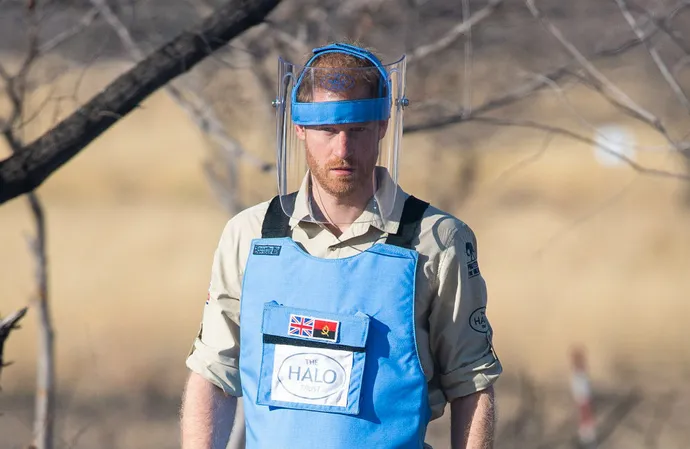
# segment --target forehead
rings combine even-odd
[[[317,102],[366,99],[371,97],[371,95],[369,87],[365,85],[360,84],[354,86],[350,89],[346,90],[336,90],[326,89],[322,87],[316,86],[313,91],[313,101]]]

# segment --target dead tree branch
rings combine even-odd
[[[475,26],[489,17],[503,2],[503,0],[489,0],[488,4],[483,8],[465,20],[454,27],[440,39],[433,43],[417,47],[407,58],[407,63],[412,64],[441,51],[447,48],[451,45],[461,36],[469,32]]]
[[[27,312],[28,308],[25,307],[9,315],[0,321],[0,375],[3,368],[12,364],[12,362],[4,362],[4,345],[12,331],[20,328],[18,325],[19,321],[24,317]]]
[[[0,163],[0,204],[36,188],[55,171],[121,118],[131,111],[150,95],[176,77],[188,71],[207,56],[247,29],[258,24],[281,0],[230,0],[212,14],[209,18],[165,44],[116,80],[67,118],[35,141]]]
[[[47,235],[46,231],[44,210],[40,200],[35,192],[29,192],[28,197],[36,227],[36,237],[29,243],[36,262],[36,281],[37,289],[35,301],[37,305],[39,317],[39,351],[37,381],[37,387],[34,428],[34,441],[33,446],[39,449],[52,449],[54,440],[53,435],[55,416],[55,373],[54,336],[48,296],[48,276],[46,242]]]
[[[90,26],[97,17],[98,15],[98,10],[92,9],[83,16],[79,22],[73,27],[62,32],[50,40],[40,45],[38,50],[40,55],[48,53],[73,37],[77,35]]]
[[[536,7],[534,0],[525,0],[529,10],[533,15],[559,42],[564,48],[579,64],[596,83],[621,105],[634,112],[649,123],[658,124],[659,120],[658,118],[638,104],[624,92],[620,89],[603,74],[569,41],[565,37],[559,28],[546,18],[540,10]]]
[[[267,171],[272,168],[271,164],[266,163],[243,149],[239,142],[228,135],[223,124],[215,115],[211,106],[204,102],[198,107],[186,99],[181,90],[170,83],[164,87],[166,92],[187,114],[196,126],[204,133],[210,136],[223,151],[225,164],[233,186],[223,186],[222,182],[210,172],[205,171],[215,193],[219,188],[226,191],[219,198],[230,214],[234,214],[241,209],[236,180],[239,173],[237,166],[237,160],[244,157],[256,168],[262,171]],[[104,0],[89,0],[117,34],[125,48],[136,63],[146,58],[142,49],[136,44],[127,28],[112,10]]]
[[[644,43],[653,60],[659,69],[662,75],[671,88],[683,107],[690,113],[690,102],[687,96],[661,57],[655,46],[650,42],[645,40]],[[630,11],[628,4],[625,0],[615,0],[624,17],[636,35],[641,41],[644,34]]]
[[[690,7],[690,3],[685,1],[680,1],[671,11],[667,16],[662,19],[653,15],[650,11],[632,2],[628,2],[628,5],[631,10],[636,10],[645,16],[655,27],[652,33],[662,31],[668,35],[671,40],[682,50],[688,55],[690,55],[690,43],[686,42],[683,36],[681,35],[671,27],[672,20],[681,12]]]
[[[690,181],[690,174],[676,173],[645,167],[641,165],[624,155],[590,138],[581,135],[567,129],[548,125],[528,120],[521,120],[513,119],[511,120],[484,116],[480,117],[474,116],[471,120],[492,125],[501,126],[528,128],[565,136],[578,141],[591,145],[600,147],[603,151],[623,161],[636,171],[643,174],[675,179]]]
[[[28,193],[28,199],[36,227],[36,236],[29,244],[36,263],[36,292],[34,301],[39,315],[39,342],[37,368],[37,388],[35,400],[35,415],[32,447],[39,449],[53,449],[55,388],[54,335],[49,307],[46,244],[46,232],[44,211],[38,195],[33,191]],[[40,55],[38,39],[38,21],[35,15],[35,10],[31,8],[29,18],[29,47],[25,58],[20,68],[12,77],[6,70],[2,70],[6,94],[10,98],[11,108],[10,118],[3,128],[2,133],[14,155],[18,155],[22,150],[22,143],[16,132],[21,129],[25,107],[25,96],[28,76],[33,64]]]
[[[528,121],[506,120],[485,116],[486,113],[509,105],[524,99],[546,87],[553,87],[559,79],[569,76],[577,78],[587,86],[594,89],[612,104],[626,114],[650,126],[662,135],[669,143],[671,148],[682,153],[687,152],[690,148],[687,142],[675,141],[669,134],[660,119],[639,105],[607,78],[570,42],[566,39],[561,31],[546,18],[536,7],[533,0],[526,0],[528,7],[533,14],[557,39],[572,57],[572,61],[546,74],[538,76],[503,95],[488,101],[474,108],[470,113],[464,108],[455,113],[406,126],[403,132],[410,133],[441,128],[454,124],[472,121],[481,121],[495,125],[528,127],[567,136],[583,142],[600,146],[592,140],[569,130]],[[594,57],[605,57],[629,50],[643,44],[647,45],[652,33],[638,32],[634,40],[627,42],[621,46],[599,50]],[[690,176],[646,168],[608,148],[601,148],[606,152],[613,154],[627,163],[635,170],[641,173],[687,180]],[[584,74],[573,72],[571,68],[576,64]],[[671,14],[675,14],[680,8],[676,7]],[[666,23],[668,19],[661,21]]]
[[[467,114],[464,110],[439,118],[427,120],[423,122],[405,126],[404,133],[410,133],[438,129],[455,124],[471,120],[472,115],[484,114],[518,102],[543,89],[549,87],[549,82],[556,82],[568,76],[574,76],[573,67],[576,63],[571,61],[537,77],[533,77],[530,81],[524,83],[502,95],[489,100],[482,104],[472,109],[472,114]],[[603,48],[586,59],[608,58],[633,49],[642,44],[643,42],[636,38],[617,46]],[[645,36],[645,40],[651,37],[652,33]]]

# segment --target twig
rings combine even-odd
[[[300,37],[294,36],[281,29],[273,21],[265,20],[266,24],[272,32],[274,39],[275,39],[282,44],[288,47],[294,52],[301,57],[305,57],[309,54],[310,49],[306,41]]]
[[[548,86],[549,82],[554,82],[568,75],[573,75],[571,68],[574,62],[569,62],[552,70],[513,89],[502,95],[489,100],[482,104],[473,108],[472,115],[477,115],[486,113],[509,105],[519,101]],[[404,133],[410,133],[441,128],[447,126],[469,120],[471,119],[471,115],[466,114],[463,109],[458,112],[438,119],[430,120],[419,124],[405,125]],[[598,51],[592,55],[592,58],[609,57],[613,55],[613,48],[607,48]],[[625,51],[630,50],[642,44],[638,39],[634,39],[625,44]]]
[[[656,404],[653,419],[645,433],[645,445],[647,449],[657,449],[659,438],[667,421],[672,414],[672,410],[678,399],[678,391],[670,391],[659,398]]]
[[[54,348],[54,333],[50,311],[48,295],[48,288],[45,217],[43,207],[40,200],[35,192],[29,192],[28,198],[36,226],[36,236],[30,245],[36,261],[36,281],[38,290],[36,299],[40,323],[39,332],[39,352],[37,380],[37,388],[34,429],[34,446],[38,449],[51,449],[54,443],[53,438],[55,415],[55,371]]]
[[[418,47],[407,57],[407,64],[415,63],[422,59],[447,48],[462,35],[469,32],[476,25],[489,17],[498,6],[502,4],[504,0],[489,0],[488,4],[483,8],[470,17],[454,27],[437,41],[433,43]]]
[[[238,171],[235,166],[237,158],[244,157],[257,168],[263,171],[267,170],[267,164],[245,151],[238,142],[227,134],[222,124],[214,115],[209,104],[198,108],[186,99],[180,90],[170,84],[163,88],[172,98],[187,114],[200,130],[210,136],[226,153],[226,164],[233,176],[238,176]],[[132,58],[137,62],[145,57],[144,53],[134,41],[128,29],[113,12],[104,0],[89,0],[116,32]],[[239,210],[233,207],[238,205],[238,193],[233,189],[226,194],[236,199],[232,201],[223,201],[225,205],[230,207],[229,213],[234,214]],[[209,180],[216,189],[215,180]]]
[[[518,127],[535,129],[547,132],[563,135],[575,140],[595,146],[597,146],[607,153],[619,159],[627,164],[634,170],[643,174],[675,179],[690,181],[690,174],[675,173],[657,169],[648,168],[641,165],[622,154],[592,139],[563,128],[547,125],[532,121],[515,119],[511,120],[484,116],[480,117],[474,116],[471,120],[478,122],[499,126]]]
[[[525,0],[528,8],[535,18],[537,18],[542,24],[559,42],[564,48],[584,69],[599,85],[602,89],[606,91],[622,105],[645,119],[648,123],[655,124],[659,124],[659,119],[639,105],[613,83],[602,73],[571,43],[566,39],[558,27],[548,20],[536,6],[533,0]]]
[[[0,321],[0,375],[4,367],[11,365],[12,362],[4,362],[4,345],[12,330],[19,329],[18,322],[24,317],[27,312],[28,308],[26,307],[12,313]]]
[[[598,442],[599,446],[604,446],[604,444],[613,433],[618,426],[622,423],[627,415],[631,413],[634,408],[642,402],[642,397],[639,392],[632,390],[627,394],[626,394],[616,406],[609,412],[598,426],[599,431]]]
[[[463,93],[463,109],[465,114],[471,114],[473,105],[472,96],[472,65],[473,61],[472,48],[472,29],[470,28],[465,35],[464,62]],[[469,0],[462,0],[463,21],[469,20],[471,15]]]
[[[662,75],[671,88],[678,99],[685,109],[690,113],[690,102],[685,93],[672,74],[654,46],[649,42],[645,40],[644,43],[653,60],[659,69]],[[642,39],[643,33],[640,29],[635,19],[632,15],[628,6],[625,0],[615,0],[624,17],[634,32],[641,41]]]
[[[98,11],[96,9],[92,9],[82,17],[78,24],[71,28],[63,31],[52,39],[40,45],[38,49],[39,54],[46,54],[78,34],[82,31],[90,26],[98,15]]]
[[[565,95],[562,88],[555,82],[547,78],[545,80],[542,75],[536,74],[537,78],[543,79],[543,82],[549,86],[553,92],[555,92],[564,105],[568,108],[575,118],[584,126],[596,133],[598,137],[606,141],[610,141],[607,135],[599,131],[598,127],[589,121],[577,111],[573,104],[571,103]],[[668,145],[660,146],[648,146],[634,145],[630,147],[640,150],[652,150],[656,151],[661,150],[676,149],[671,147],[670,149]],[[587,79],[582,79],[580,80],[586,83]]]
[[[663,19],[660,19],[655,16],[645,8],[633,2],[628,2],[628,7],[642,13],[655,27],[654,32],[662,31],[667,34],[672,41],[682,50],[688,55],[690,55],[690,44],[686,42],[683,36],[673,29],[670,24],[674,17],[685,9],[690,7],[690,3],[686,2],[681,2],[675,6],[671,12]]]
[[[495,178],[494,184],[507,181],[512,173],[519,171],[522,168],[537,161],[545,154],[554,138],[554,134],[550,132],[546,134],[541,146],[535,153],[528,156],[505,169],[497,176]]]

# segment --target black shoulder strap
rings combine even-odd
[[[429,203],[410,195],[404,205],[397,234],[390,234],[385,243],[405,248],[411,248],[411,244],[415,236],[416,231],[429,204]]]
[[[262,225],[262,238],[278,238],[287,237],[289,233],[289,225],[290,217],[286,215],[281,204],[280,196],[278,195],[271,200]],[[290,210],[294,210],[294,205],[296,198],[296,192],[286,196],[283,201],[287,201],[286,205]]]
[[[390,234],[385,243],[410,249],[412,240],[414,239],[416,230],[420,223],[424,213],[429,205],[429,203],[410,195],[404,205],[397,234]],[[275,196],[270,203],[262,225],[262,238],[280,238],[288,236],[289,232],[289,216],[285,214],[281,205],[281,201],[279,196]],[[294,209],[294,205],[296,198],[296,193],[292,193],[285,198],[286,205],[290,210]]]

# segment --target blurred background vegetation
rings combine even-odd
[[[283,0],[262,25],[250,29],[170,84],[183,95],[186,109],[165,90],[159,90],[94,141],[37,189],[45,211],[49,289],[56,349],[56,448],[176,448],[178,404],[187,372],[184,361],[199,326],[209,278],[212,255],[225,222],[239,210],[275,195],[275,124],[272,107],[278,56],[301,60],[311,48],[342,38],[356,39],[381,51],[388,60],[403,52],[408,55],[406,128],[400,170],[403,189],[459,216],[477,233],[479,266],[487,282],[495,346],[506,372],[498,384],[499,427],[497,448],[576,447],[577,409],[570,395],[572,347],[586,348],[602,448],[686,448],[690,432],[685,424],[690,408],[690,351],[686,342],[686,318],[690,312],[689,110],[682,95],[690,90],[690,2],[666,0],[491,1],[395,0]],[[23,118],[13,131],[25,144],[33,141],[135,64],[122,30],[145,55],[208,16],[223,2],[183,0],[38,1],[30,14],[25,1],[0,0],[0,64],[12,75],[23,66],[33,29],[43,50],[24,76]],[[0,449],[25,447],[32,438],[39,318],[32,307],[5,346],[5,360],[15,364],[3,370],[0,397]],[[31,211],[23,197],[0,205],[0,315],[31,304],[36,287],[34,257],[25,240],[35,232]],[[428,440],[436,448],[448,447],[447,415],[432,424]],[[0,118],[7,121],[13,110],[12,98],[0,91]],[[199,127],[201,116],[223,126],[221,131]],[[640,41],[622,11],[628,10],[643,36]],[[0,140],[2,159],[11,155],[10,147]],[[108,10],[119,21],[120,33],[106,15]],[[475,19],[471,32],[457,28]]]

